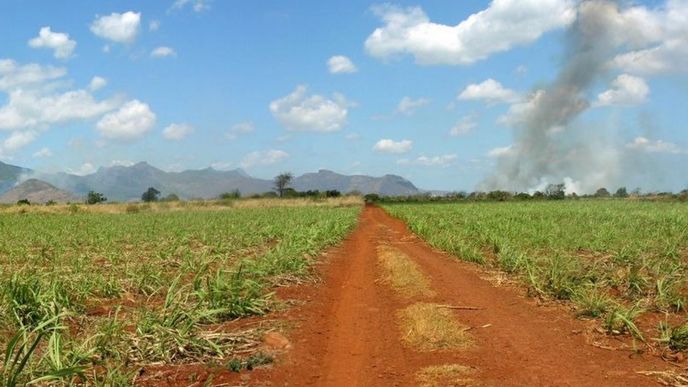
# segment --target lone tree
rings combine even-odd
[[[160,191],[152,187],[149,187],[146,192],[143,193],[141,197],[142,201],[147,202],[155,202],[159,200]]]
[[[275,189],[278,193],[279,197],[283,197],[286,190],[288,186],[293,178],[293,175],[289,172],[284,172],[275,177],[274,181]]]
[[[603,188],[599,188],[594,195],[595,197],[606,198],[610,197],[610,193],[609,192],[606,188],[602,187]]]
[[[565,189],[565,184],[561,183],[559,184],[550,184],[546,187],[545,194],[546,197],[551,200],[561,200],[565,199],[566,194]]]
[[[86,204],[92,205],[102,203],[108,200],[107,199],[102,193],[100,193],[93,191],[89,191],[86,198]]]
[[[626,187],[620,187],[622,188],[618,188],[618,189],[614,195],[614,197],[621,198],[627,198],[629,195],[627,191]]]

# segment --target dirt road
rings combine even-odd
[[[467,376],[450,385],[559,385],[582,386],[621,385],[654,385],[655,379],[636,372],[667,369],[667,364],[651,355],[639,355],[629,351],[614,351],[593,346],[585,334],[594,323],[575,320],[571,312],[560,306],[542,306],[525,296],[523,290],[513,286],[500,286],[487,279],[481,269],[435,251],[411,233],[402,222],[391,217],[378,207],[366,207],[361,216],[360,225],[341,246],[333,251],[321,269],[323,281],[320,285],[288,290],[281,295],[306,300],[304,304],[289,311],[286,318],[294,323],[294,329],[286,334],[293,344],[272,369],[255,372],[243,382],[253,385],[294,386],[410,386],[418,384],[418,372],[425,367],[450,364],[463,366]],[[452,310],[453,316],[472,335],[472,343],[467,349],[423,352],[402,343],[403,336],[396,317],[399,310],[421,299],[404,298],[381,280],[380,266],[376,257],[379,245],[392,246],[411,258],[429,282],[435,295],[430,299],[435,304],[473,306],[479,310]]]

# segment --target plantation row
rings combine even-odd
[[[573,301],[580,315],[601,318],[604,326],[610,333],[628,332],[642,340],[647,340],[636,326],[636,320],[643,312],[662,312],[681,315],[686,311],[688,299],[686,261],[688,257],[688,207],[681,203],[587,200],[589,201],[433,204],[387,204],[384,209],[408,223],[410,228],[434,246],[466,260],[500,269],[522,279],[533,295]],[[676,350],[688,350],[688,325],[671,325],[664,320],[654,338]]]
[[[267,360],[262,357],[245,359],[236,356],[251,347],[260,331],[235,332],[222,328],[222,324],[238,317],[265,313],[276,306],[269,290],[276,284],[297,280],[308,273],[309,265],[322,249],[341,240],[355,224],[359,208],[292,207],[274,208],[228,209],[221,211],[186,210],[113,214],[80,212],[56,214],[45,213],[5,214],[0,218],[0,343],[2,350],[0,385],[20,385],[32,381],[86,382],[95,385],[129,385],[139,368],[153,363],[174,364],[200,361],[233,369]]]

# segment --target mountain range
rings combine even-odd
[[[57,190],[82,197],[91,190],[102,193],[111,201],[123,201],[138,200],[143,192],[150,187],[158,189],[163,196],[173,193],[184,199],[206,199],[215,198],[222,193],[238,190],[244,195],[259,194],[273,190],[273,181],[252,177],[240,169],[221,171],[210,168],[177,172],[167,172],[143,162],[128,166],[101,167],[95,173],[83,176],[64,173],[44,173],[0,162],[0,195],[5,194],[27,178],[36,179],[49,184]],[[390,196],[419,194],[420,190],[409,181],[400,176],[388,175],[377,177],[362,175],[343,175],[327,170],[319,170],[318,172],[305,174],[294,178],[290,186],[298,191],[315,190],[337,190],[343,193],[357,191],[363,194],[374,193]]]

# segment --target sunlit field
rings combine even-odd
[[[136,373],[142,366],[193,363],[242,365],[268,361],[259,354],[253,359],[236,360],[256,346],[261,329],[237,331],[224,325],[237,318],[263,314],[277,306],[271,294],[274,286],[298,281],[308,274],[310,265],[323,249],[340,241],[355,225],[360,206],[306,206],[300,205],[261,208],[244,203],[247,208],[222,207],[223,211],[210,211],[206,208],[178,208],[170,212],[159,206],[123,205],[121,211],[108,212],[108,206],[56,207],[55,213],[9,211],[0,216],[0,344],[2,351],[1,385],[22,385],[30,381],[85,382],[98,385],[130,385]]]
[[[688,207],[683,203],[642,202],[623,200],[573,200],[536,202],[433,204],[385,204],[386,211],[407,222],[413,231],[436,247],[465,260],[478,263],[511,274],[527,285],[530,294],[548,299],[571,300],[579,316],[596,317],[610,333],[627,333],[644,340],[654,339],[675,349],[685,349],[688,345],[688,328],[664,323],[649,337],[644,337],[636,325],[636,320],[646,313],[661,312],[678,317],[685,313],[688,299],[686,263],[688,256]]]

